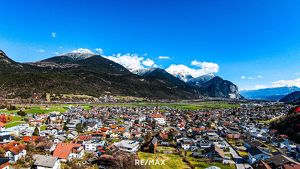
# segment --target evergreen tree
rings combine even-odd
[[[38,127],[35,127],[33,134],[33,136],[39,136],[39,131]]]

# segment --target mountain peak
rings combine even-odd
[[[0,54],[1,56],[6,55],[2,50],[0,50]]]
[[[203,75],[196,78],[189,79],[187,82],[189,84],[195,86],[200,86],[204,83],[207,82],[215,77],[215,75],[211,73],[208,74],[204,75]]]
[[[8,57],[1,49],[0,51],[0,58],[1,60],[0,61],[3,63],[11,64],[12,63],[16,63]]]
[[[145,69],[141,69],[135,70],[131,73],[136,74],[142,76],[147,75],[153,72],[154,71],[158,70],[162,70],[164,69],[156,68],[143,68]]]
[[[14,70],[12,71],[17,71],[22,70],[20,69],[24,66],[23,65],[16,62],[11,59],[6,55],[4,51],[0,50],[0,72],[8,72]]]
[[[88,49],[80,48],[76,50],[71,51],[73,52],[65,53],[58,56],[66,56],[72,58],[74,60],[80,60],[85,59],[96,55],[98,55],[94,53],[90,50]]]

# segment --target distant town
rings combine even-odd
[[[32,104],[36,102],[47,102],[47,100],[39,101],[37,97],[31,104],[15,103],[21,100],[2,100],[0,119],[0,156],[1,168],[51,168],[55,169],[98,168],[210,168],[230,169],[271,168],[295,169],[300,167],[300,150],[299,141],[288,135],[280,133],[273,125],[287,117],[300,118],[300,107],[277,102],[257,102],[202,101],[188,102],[184,101],[172,102],[159,101],[155,102],[147,102],[131,98],[123,99],[119,104],[116,100],[120,98],[106,96],[95,103],[91,99],[89,103],[83,103],[77,99],[72,101],[78,104],[62,103],[71,101],[65,99],[57,100],[47,104]]]

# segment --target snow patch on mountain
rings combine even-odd
[[[152,72],[156,69],[158,68],[143,68],[145,69],[140,69],[132,71],[132,73],[142,76],[143,76]]]
[[[166,71],[175,76],[186,82],[192,78],[195,78],[200,76],[205,75],[212,73],[217,73],[219,70],[219,65],[215,63],[207,62],[200,62],[195,60],[191,62],[191,65],[199,68],[191,68],[185,65],[181,64],[177,65],[173,64],[166,69]]]
[[[189,79],[187,82],[189,84],[195,86],[202,86],[200,85],[214,78],[215,76],[214,74],[210,73],[209,74],[203,75],[196,78]]]
[[[59,56],[67,56],[73,59],[74,60],[79,60],[86,59],[93,56],[98,55],[94,53],[91,50],[83,48],[78,48],[80,49],[74,50],[71,52],[62,54]]]

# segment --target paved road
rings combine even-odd
[[[227,145],[228,147],[229,145],[229,149],[232,156],[235,161],[236,169],[252,169],[252,168],[249,164],[245,163],[244,162],[242,157],[238,155],[238,154],[229,143],[225,140],[224,141]]]

